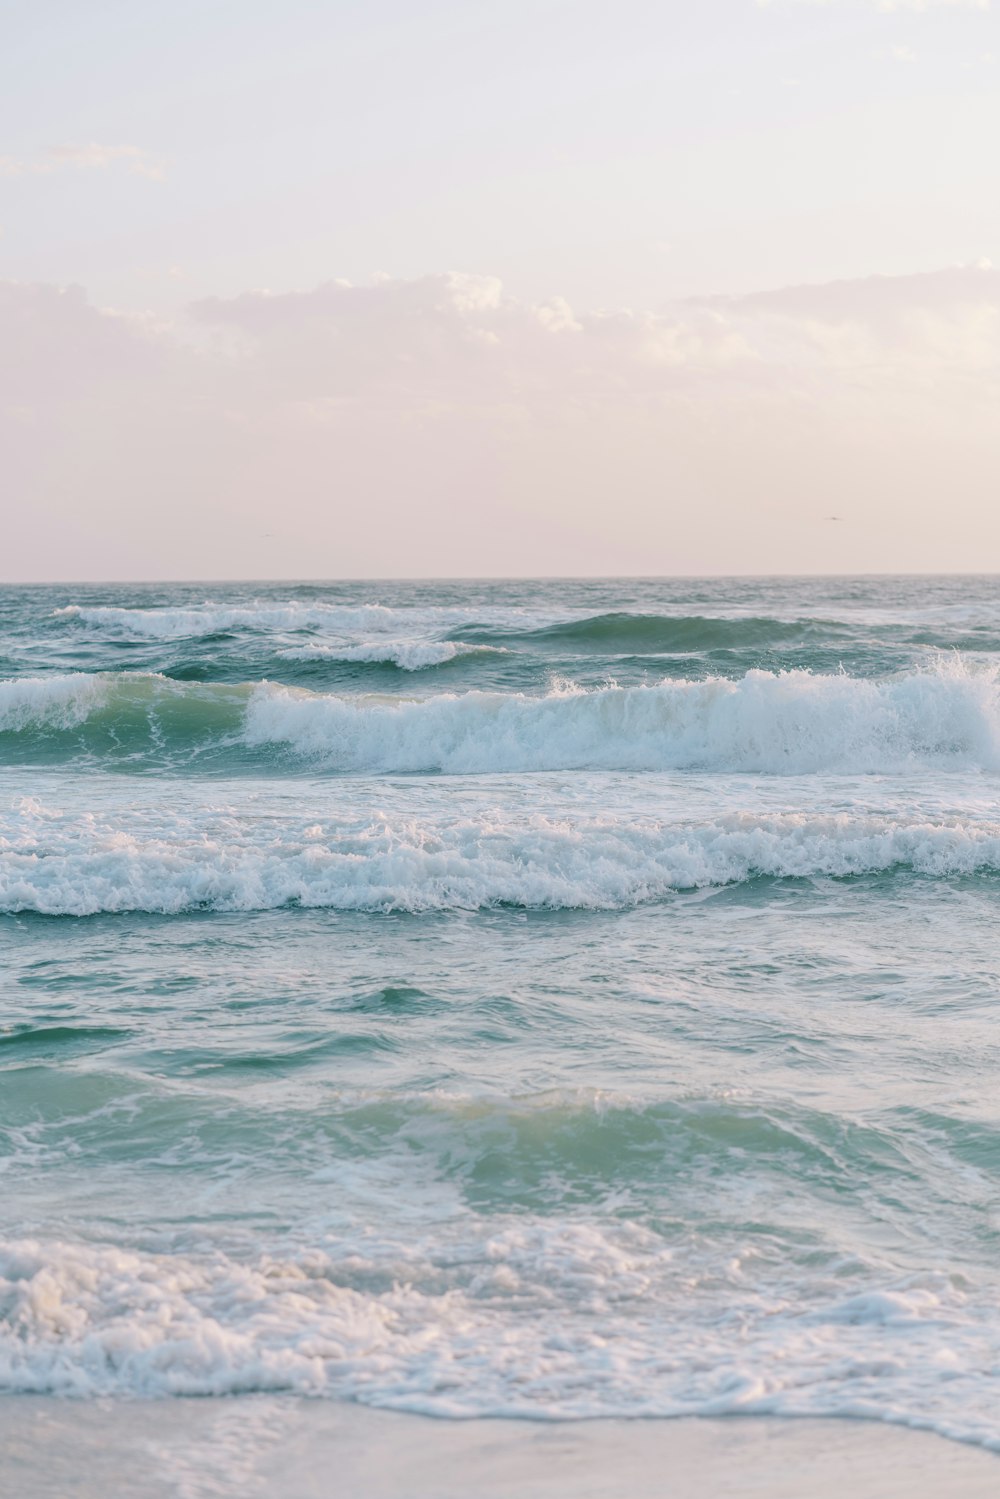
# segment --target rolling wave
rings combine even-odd
[[[783,620],[771,617],[638,614],[617,612],[558,622],[523,632],[511,631],[505,637],[533,646],[556,647],[565,652],[601,655],[690,653],[723,649],[765,648],[821,636],[828,637],[846,634],[845,628],[833,622],[818,620]],[[478,638],[493,639],[485,631]]]
[[[564,682],[543,695],[474,691],[405,698],[373,694],[329,695],[268,683],[229,685],[175,681],[153,674],[80,674],[0,681],[0,756],[18,762],[90,751],[92,755],[150,761],[228,754],[232,763],[246,763],[248,755],[279,768],[361,773],[410,772],[468,773],[587,769],[732,771],[783,774],[902,771],[919,767],[1000,769],[1000,670],[954,662],[880,681],[797,671],[778,673],[752,671],[739,679],[665,680],[655,685],[581,689]]]
[[[543,696],[473,692],[407,701],[311,694],[276,687],[256,691],[249,702],[243,738],[252,746],[279,745],[330,770],[474,772],[589,769],[666,770],[705,769],[799,774],[822,770],[888,771],[924,764],[1000,767],[1000,684],[997,673],[955,668],[878,681],[795,672],[776,674],[754,670],[738,680],[666,681],[654,686],[608,687],[585,691],[566,684]]]

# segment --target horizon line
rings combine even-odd
[[[433,574],[330,576],[322,577],[249,575],[233,576],[176,577],[160,579],[139,577],[0,579],[0,588],[63,587],[107,587],[116,586],[155,587],[250,584],[325,587],[349,584],[455,583],[644,582],[804,580],[934,578],[1000,579],[1000,570],[973,571],[960,569],[914,570],[899,571],[753,572],[613,573],[483,574]]]

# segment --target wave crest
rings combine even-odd
[[[881,682],[838,676],[753,671],[738,680],[666,681],[654,686],[608,687],[585,691],[566,685],[541,696],[476,692],[408,700],[311,694],[272,686],[256,690],[248,706],[243,737],[249,745],[280,745],[326,769],[361,771],[514,772],[583,769],[670,770],[702,769],[798,774],[820,771],[889,771],[930,763],[996,768],[1000,763],[1000,686],[996,670],[973,672],[960,665]]]

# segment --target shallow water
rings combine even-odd
[[[0,944],[0,1191],[0,1390],[157,1396],[288,1391],[442,1415],[667,1415],[757,1411],[882,1417],[1000,1448],[995,1388],[1000,1359],[1000,1116],[996,1106],[1000,856],[1000,590],[990,578],[17,589],[0,590]]]

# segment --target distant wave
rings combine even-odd
[[[388,664],[409,671],[442,665],[479,651],[514,650],[525,660],[567,657],[616,658],[696,655],[715,652],[775,653],[813,649],[847,653],[873,650],[872,632],[917,650],[989,652],[999,647],[995,619],[971,624],[964,614],[905,618],[883,620],[860,609],[824,617],[800,614],[616,612],[592,613],[577,608],[548,610],[520,606],[339,604],[313,600],[261,601],[235,605],[207,602],[187,607],[63,606],[51,612],[53,621],[82,629],[94,647],[144,643],[157,644],[239,641],[238,648],[258,652],[267,644],[279,660]]]
[[[656,685],[582,690],[565,683],[542,695],[475,691],[413,697],[321,694],[267,683],[236,686],[177,682],[152,674],[77,674],[0,682],[0,756],[24,762],[39,753],[156,756],[228,750],[331,772],[477,772],[591,769],[739,771],[778,774],[891,771],[924,766],[1000,769],[1000,669],[972,668],[955,658],[934,669],[878,680],[795,672],[752,671],[738,680],[664,681]]]
[[[115,606],[66,605],[53,611],[53,618],[78,624],[112,637],[142,640],[165,640],[202,637],[241,631],[270,634],[316,631],[345,638],[392,633],[410,639],[415,631],[445,633],[466,623],[531,628],[541,626],[561,616],[555,613],[493,607],[419,606],[394,608],[375,603],[354,605],[332,603],[289,601],[284,603],[260,602],[237,606],[206,603],[185,608],[171,607],[130,608]]]
[[[556,647],[572,653],[617,654],[691,653],[709,650],[775,646],[801,640],[842,635],[845,628],[833,622],[818,620],[782,620],[770,617],[679,616],[617,612],[558,622],[528,631],[510,632],[508,638],[536,646]]]
[[[285,817],[256,820],[225,812],[146,811],[72,816],[28,802],[0,821],[0,911],[82,916],[103,912],[273,909],[292,904],[341,910],[422,912],[506,905],[556,909],[619,909],[667,898],[672,892],[770,878],[850,877],[906,870],[933,877],[1000,872],[1000,823],[968,824],[955,821],[909,821],[876,816],[734,815],[692,825],[616,819],[501,818],[494,814],[451,820],[298,821]]]
[[[240,632],[283,635],[308,631],[338,638],[332,649],[365,648],[364,635],[397,634],[409,642],[419,636],[427,647],[452,643],[455,630],[463,629],[477,646],[513,644],[574,654],[680,653],[729,648],[764,648],[817,637],[838,638],[847,632],[835,621],[746,616],[682,615],[619,612],[594,615],[497,607],[417,606],[396,609],[377,604],[353,605],[292,601],[220,606],[209,603],[187,608],[136,608],[70,605],[54,610],[54,618],[77,623],[112,639],[161,640],[203,638]],[[358,656],[339,659],[382,659]]]
[[[335,645],[316,642],[277,651],[278,659],[303,662],[312,661],[393,665],[405,671],[414,672],[446,664],[460,658],[503,653],[503,648],[462,642],[409,639],[362,643],[357,645]]]

